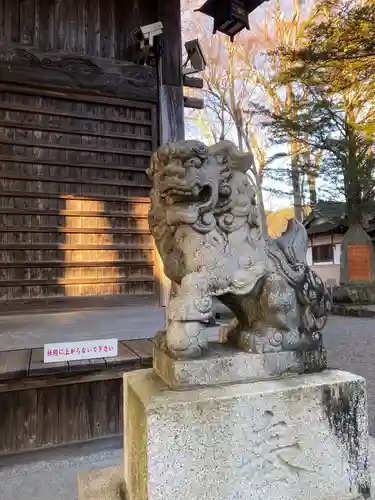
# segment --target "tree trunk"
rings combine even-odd
[[[348,160],[344,175],[344,182],[347,211],[347,216],[349,225],[362,224],[362,193],[361,184],[358,178],[358,155],[356,139],[356,132],[351,125],[354,121],[349,110],[347,112],[348,116],[346,128],[346,133],[348,144]]]
[[[297,158],[294,152],[292,152],[291,159],[291,167],[292,189],[293,195],[294,215],[297,220],[301,222],[303,221],[303,217],[304,213],[301,193],[300,174]],[[293,143],[291,146],[294,149]]]
[[[309,200],[311,208],[312,208],[316,205],[317,201],[316,184],[316,179],[314,175],[310,174],[308,176]]]
[[[316,183],[316,173],[318,170],[319,162],[320,158],[320,154],[318,153],[314,155],[311,153],[311,149],[309,143],[309,136],[305,133],[305,144],[306,150],[304,153],[304,159],[305,169],[307,173],[307,180],[309,195],[309,202],[311,209],[315,206],[317,202]]]
[[[293,195],[294,215],[297,220],[301,222],[303,221],[304,212],[303,208],[301,192],[300,174],[300,170],[298,164],[298,160],[297,156],[298,146],[296,139],[291,139],[290,146],[289,144],[291,155],[291,168],[292,190]],[[287,88],[287,98],[288,106],[290,110],[290,114],[293,119],[294,117],[294,100],[293,89],[290,83]]]
[[[313,170],[311,169],[308,176],[308,180],[310,204],[311,208],[312,208],[316,205],[317,201],[316,183],[317,173],[319,170],[319,166],[321,159],[321,154],[322,153],[318,152],[313,155],[313,157],[312,166],[313,164]],[[310,154],[310,159],[312,160],[311,156]]]
[[[361,188],[353,170],[351,166],[349,165],[345,174],[345,193],[347,209],[347,216],[349,225],[362,224],[362,212],[361,208],[362,204]]]
[[[267,217],[265,209],[262,188],[262,184],[261,177],[258,173],[258,175],[256,175],[257,195],[258,199],[258,208],[260,216],[261,226],[263,238],[268,239],[269,235],[268,228],[268,224]]]
[[[239,150],[240,152],[244,152],[243,140],[242,129],[241,127],[237,127],[238,144]]]

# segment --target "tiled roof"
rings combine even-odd
[[[348,228],[348,224],[346,210],[346,205],[344,202],[326,201],[320,201],[315,206],[303,222],[309,235],[325,234],[334,232],[341,233],[345,233]],[[292,207],[275,212],[268,212],[267,215],[269,234],[272,237],[278,236],[285,230],[288,219],[293,217],[295,212]],[[369,234],[375,233],[375,209],[367,207],[367,224],[364,224],[364,227]]]
[[[342,202],[326,201],[319,201],[315,206],[312,211],[313,215],[331,219],[331,218],[336,219],[340,219],[346,215],[346,204]]]
[[[308,235],[328,233],[334,231],[345,231],[348,227],[345,207],[345,203],[339,202],[318,202],[307,219],[304,222]]]
[[[346,209],[346,204],[342,202],[319,202],[313,209],[310,215],[304,222],[308,235],[319,234],[334,232],[345,232],[348,227],[348,223]],[[369,234],[375,232],[375,212],[373,204],[363,207],[363,227]]]
[[[347,225],[341,224],[334,222],[326,222],[328,223],[323,223],[316,225],[312,225],[306,228],[308,234],[311,235],[318,234],[322,234],[334,232],[345,232],[348,227]]]

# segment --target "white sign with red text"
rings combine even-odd
[[[80,360],[102,358],[118,356],[118,339],[104,339],[102,340],[93,340],[48,344],[44,344],[44,363]]]

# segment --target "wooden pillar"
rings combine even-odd
[[[158,20],[163,23],[163,39],[161,55],[158,64],[159,92],[159,140],[160,144],[171,141],[184,139],[184,102],[183,91],[182,58],[181,19],[181,5],[180,0],[158,0]],[[156,251],[156,258],[159,276],[159,301],[160,305],[166,307],[168,303],[170,292],[170,280],[164,275],[162,262]]]
[[[163,24],[163,46],[158,68],[159,68],[159,98],[160,144],[170,140],[179,140],[184,138],[184,108],[183,87],[182,64],[181,14],[181,5],[180,0],[158,0],[158,18]]]

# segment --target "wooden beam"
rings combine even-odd
[[[202,78],[187,76],[186,74],[183,78],[183,85],[186,87],[192,88],[203,89],[204,84],[204,80]]]
[[[107,95],[122,98],[147,102],[157,102],[157,76],[154,68],[135,64],[114,64],[108,59],[94,58],[87,55],[84,59],[81,55],[73,54],[65,55],[59,52],[51,52],[47,54],[39,50],[15,43],[9,46],[3,46],[0,50],[0,83],[9,86],[18,81],[22,81],[28,91],[32,93],[34,85],[43,85],[46,89],[51,90],[61,96],[61,92],[67,92],[71,93],[76,92],[82,93],[86,92],[98,94],[98,98],[105,99]],[[29,56],[33,62],[33,68],[31,72],[23,60]],[[62,70],[65,64],[69,64],[69,71]],[[55,62],[51,66],[48,62],[51,56]],[[148,85],[143,85],[146,80]]]
[[[0,381],[10,379],[25,377],[27,375],[29,367],[31,353],[31,349],[27,349],[25,350],[18,350],[12,351],[0,352]]]
[[[204,107],[204,100],[200,98],[190,97],[184,96],[184,106],[185,108],[198,109],[203,109]]]

